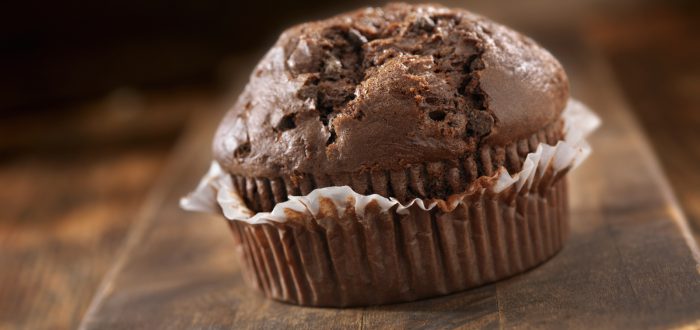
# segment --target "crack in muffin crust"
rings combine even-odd
[[[297,95],[302,101],[311,100],[313,107],[319,112],[319,119],[331,134],[326,144],[333,144],[337,136],[331,121],[339,113],[351,113],[355,119],[362,120],[364,114],[361,110],[353,112],[357,89],[361,83],[372,77],[393,61],[400,61],[402,65],[409,67],[409,73],[419,79],[422,70],[429,70],[436,78],[446,82],[450,90],[434,92],[429,85],[423,84],[409,89],[410,94],[430,120],[437,122],[446,121],[445,126],[454,128],[466,122],[463,138],[482,137],[489,133],[495,119],[488,111],[488,95],[480,88],[478,71],[484,69],[482,38],[478,35],[484,33],[479,26],[475,27],[464,21],[461,13],[453,13],[427,8],[412,12],[400,12],[396,15],[388,15],[382,20],[376,20],[386,11],[378,10],[364,12],[372,28],[359,24],[349,24],[343,21],[320,27],[317,31],[307,32],[313,28],[301,27],[300,36],[290,38],[284,48],[287,70],[293,76],[303,75],[305,80]]]

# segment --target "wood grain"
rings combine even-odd
[[[193,187],[210,162],[206,149],[215,120],[207,119],[179,148],[147,207],[129,237],[129,244],[101,288],[82,324],[83,329],[217,328],[338,328],[401,328],[424,329],[451,328],[644,328],[696,326],[700,316],[700,280],[697,251],[684,218],[646,141],[620,94],[600,56],[576,41],[569,41],[562,58],[572,79],[573,93],[601,114],[605,124],[591,139],[595,154],[571,176],[572,234],[563,251],[541,267],[504,281],[454,295],[411,303],[365,308],[341,309],[301,308],[268,300],[243,284],[226,223],[214,216],[186,213],[178,208],[177,199]]]
[[[658,5],[650,9],[632,11],[613,17],[603,16],[588,24],[586,29],[595,45],[610,59],[612,72],[618,77],[624,94],[637,115],[663,165],[696,236],[700,240],[700,172],[697,164],[700,159],[700,128],[700,113],[698,109],[700,98],[700,49],[700,7],[680,8]],[[664,47],[659,47],[659,40],[663,40]]]
[[[112,265],[112,260],[128,230],[132,211],[140,205],[140,197],[148,190],[149,178],[162,166],[165,152],[131,151],[99,159],[87,159],[78,156],[71,162],[44,159],[16,161],[2,166],[0,177],[3,187],[0,197],[4,205],[0,210],[0,305],[0,329],[27,328],[64,328],[77,326],[103,275]],[[53,189],[60,190],[63,194],[55,194]],[[118,175],[110,180],[109,175]]]
[[[683,218],[653,157],[660,159],[695,232],[700,238],[700,178],[697,173],[698,153],[698,73],[698,6],[687,4],[640,6],[605,3],[606,11],[592,3],[510,2],[469,3],[448,0],[447,5],[468,7],[535,37],[564,62],[573,80],[574,93],[605,115],[606,124],[594,138],[595,154],[573,178],[574,234],[565,250],[542,268],[501,283],[447,297],[406,304],[354,310],[301,309],[264,300],[241,283],[227,228],[213,217],[183,213],[171,207],[178,196],[190,189],[206,166],[208,139],[219,114],[210,114],[187,139],[162,173],[170,144],[179,135],[189,113],[206,108],[211,96],[194,95],[182,90],[172,90],[156,98],[142,98],[136,90],[122,89],[73,111],[47,111],[22,121],[0,119],[0,329],[72,328],[79,324],[90,301],[94,301],[86,327],[142,328],[171,326],[188,328],[197,327],[311,327],[325,321],[324,327],[458,327],[463,328],[589,326],[700,327],[693,306],[697,306],[697,276],[689,275],[688,249],[683,244]],[[585,32],[612,62],[609,67],[587,48],[569,40],[581,18],[597,16],[617,6],[608,16],[587,21]],[[635,110],[658,156],[652,155],[625,102]],[[248,66],[238,57],[222,67],[235,72]],[[19,85],[15,83],[3,96],[36,98],[36,93],[13,94]],[[123,52],[117,51],[97,61],[121,63]],[[148,58],[159,57],[159,45],[146,45]],[[131,59],[136,68],[146,68],[141,57]],[[190,64],[172,63],[170,69],[194,68]],[[14,70],[40,84],[45,82],[21,70]],[[62,62],[79,63],[82,57],[65,57]],[[618,90],[610,75],[614,72],[623,89]],[[292,315],[281,318],[270,318],[274,313]],[[148,188],[157,181],[155,189],[147,195]],[[125,233],[131,233],[124,249]],[[94,299],[100,281],[104,285]]]
[[[82,105],[79,109],[62,117],[53,114],[28,118],[27,122],[3,121],[0,125],[0,232],[0,329],[64,329],[78,326],[104,275],[112,266],[136,212],[164,164],[174,140],[192,110],[204,105],[208,98],[180,92],[180,97],[161,98],[150,96],[135,102],[124,102],[110,98]],[[135,135],[134,130],[144,131],[149,128],[148,132]]]

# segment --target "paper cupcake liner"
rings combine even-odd
[[[316,306],[356,306],[408,301],[459,291],[516,274],[541,263],[559,250],[568,231],[568,213],[565,174],[583,161],[591,151],[583,138],[599,124],[599,119],[578,102],[570,101],[563,115],[565,138],[554,146],[540,143],[534,152],[527,154],[518,172],[512,173],[502,165],[494,174],[478,177],[462,192],[443,199],[413,199],[406,203],[376,194],[368,195],[359,193],[347,186],[336,186],[314,189],[304,196],[289,196],[287,201],[276,203],[270,212],[253,212],[239,194],[231,177],[215,163],[194,192],[180,202],[188,210],[222,212],[229,222],[237,242],[236,247],[244,263],[243,272],[247,281],[271,298],[296,304]]]
[[[520,193],[510,202],[502,197],[481,192],[465,197],[465,201],[449,213],[440,210],[426,211],[415,203],[409,207],[407,213],[387,212],[377,205],[368,204],[362,216],[350,211],[339,215],[333,200],[321,198],[319,213],[311,219],[300,213],[301,219],[283,222],[268,222],[255,225],[239,221],[229,222],[237,241],[239,255],[246,265],[243,269],[247,281],[273,299],[302,305],[339,307],[380,304],[409,301],[461,291],[516,274],[545,261],[560,249],[568,231],[566,181],[560,179],[543,195],[536,193]]]
[[[404,203],[416,198],[445,198],[453,194],[460,193],[467,189],[468,185],[479,177],[494,175],[502,166],[512,173],[518,173],[527,155],[534,152],[540,144],[554,145],[563,138],[563,121],[557,121],[526,138],[504,146],[482,146],[477,155],[453,161],[444,161],[413,164],[403,170],[389,171],[370,171],[332,175],[303,173],[294,177],[283,176],[272,178],[232,175],[233,187],[250,209],[256,212],[270,212],[277,203],[285,202],[289,196],[307,195],[314,189],[333,186],[348,186],[360,194],[378,194],[384,196],[391,196]]]

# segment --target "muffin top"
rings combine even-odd
[[[219,126],[214,141],[214,156],[224,169],[235,174],[258,177],[274,177],[307,173],[330,174],[363,171],[400,169],[415,163],[456,160],[476,153],[484,145],[503,145],[528,136],[557,121],[568,99],[568,82],[561,65],[546,51],[529,38],[468,11],[431,5],[391,4],[380,8],[369,8],[344,14],[325,20],[298,25],[285,31],[256,67],[245,89]]]

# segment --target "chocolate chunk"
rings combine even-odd
[[[481,137],[489,134],[492,128],[494,121],[492,115],[486,111],[474,111],[470,112],[467,124],[467,134],[473,135]]]

